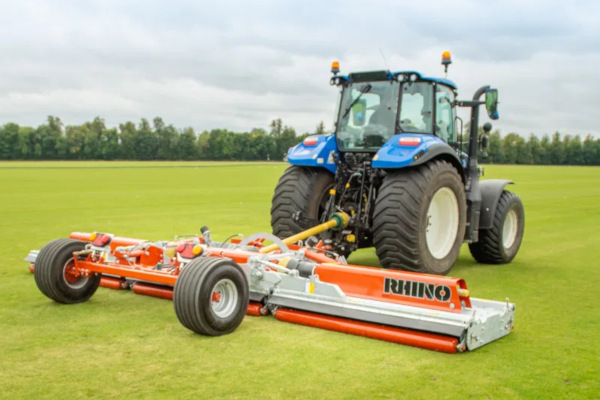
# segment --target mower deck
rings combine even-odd
[[[39,252],[33,250],[26,258],[32,265],[38,285],[44,294],[58,302],[72,303],[87,300],[91,294],[75,298],[75,292],[100,276],[100,285],[114,289],[131,289],[136,293],[175,300],[175,310],[180,321],[188,328],[205,335],[218,335],[232,332],[242,320],[239,313],[257,316],[271,314],[280,320],[451,353],[476,349],[511,332],[515,307],[512,303],[471,298],[465,282],[461,279],[346,264],[343,257],[332,258],[322,246],[311,247],[289,244],[267,234],[253,235],[240,243],[213,243],[208,235],[187,237],[174,241],[151,242],[105,234],[73,232],[63,245],[78,246],[83,250],[70,252],[65,260],[55,261],[52,257],[60,253],[61,244],[52,242]],[[50,277],[62,274],[63,281],[52,283]],[[274,242],[273,246],[263,246],[260,237]],[[236,270],[241,277],[236,279]]]

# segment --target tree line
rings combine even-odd
[[[131,121],[121,124],[116,128],[107,128],[103,119],[98,117],[81,125],[64,126],[58,117],[49,116],[46,122],[36,128],[21,126],[10,122],[0,127],[0,160],[222,160],[281,160],[288,149],[309,135],[326,133],[323,122],[319,123],[314,131],[298,135],[292,127],[284,125],[281,119],[271,121],[268,131],[257,127],[249,132],[238,133],[222,129],[215,129],[197,134],[192,128],[178,129],[157,117],[151,123],[143,118],[137,125]],[[540,138],[532,134],[526,139],[513,132],[503,137],[498,130],[490,134],[487,158],[481,159],[490,163],[576,165],[600,165],[600,140],[588,135],[582,140],[580,136],[564,135],[558,133]]]
[[[58,117],[49,116],[46,122],[36,128],[21,126],[14,123],[8,123],[0,127],[0,160],[196,160],[281,160],[288,149],[298,143],[310,133],[298,136],[294,129],[283,124],[280,118],[271,122],[269,131],[259,128],[252,129],[250,132],[238,133],[222,129],[215,129],[197,134],[193,128],[176,129],[173,125],[167,125],[159,116],[151,122],[143,118],[138,125],[132,122],[120,123],[118,128],[107,128],[103,119],[98,117],[92,121],[79,125],[69,125],[65,127]]]
[[[551,136],[545,135],[541,138],[531,133],[527,140],[514,132],[502,137],[498,131],[493,131],[489,137],[488,157],[483,159],[484,162],[499,164],[552,165],[600,165],[600,139],[594,139],[591,135],[587,135],[583,141],[579,135],[563,135],[557,132]]]

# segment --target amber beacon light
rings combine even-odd
[[[331,71],[334,75],[338,73],[339,73],[340,70],[339,61],[333,61],[331,65]]]

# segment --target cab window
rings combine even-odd
[[[454,92],[447,87],[440,85],[436,85],[436,115],[435,122],[436,126],[435,135],[444,141],[449,143],[453,143],[456,141],[455,134],[455,129],[454,122],[455,118],[453,105],[454,101]]]
[[[402,85],[402,95],[399,119],[399,124],[402,132],[427,133],[432,133],[432,117],[433,105],[432,96],[433,92],[431,83],[425,82],[416,82],[414,83],[406,83]]]

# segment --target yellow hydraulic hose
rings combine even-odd
[[[324,223],[311,228],[289,237],[282,240],[286,245],[294,243],[300,240],[303,240],[313,235],[316,235],[330,229],[340,229],[346,227],[348,222],[349,216],[345,213],[338,212],[334,214],[330,220]],[[264,247],[259,250],[260,253],[267,253],[279,248],[277,244],[273,244],[268,246]]]

